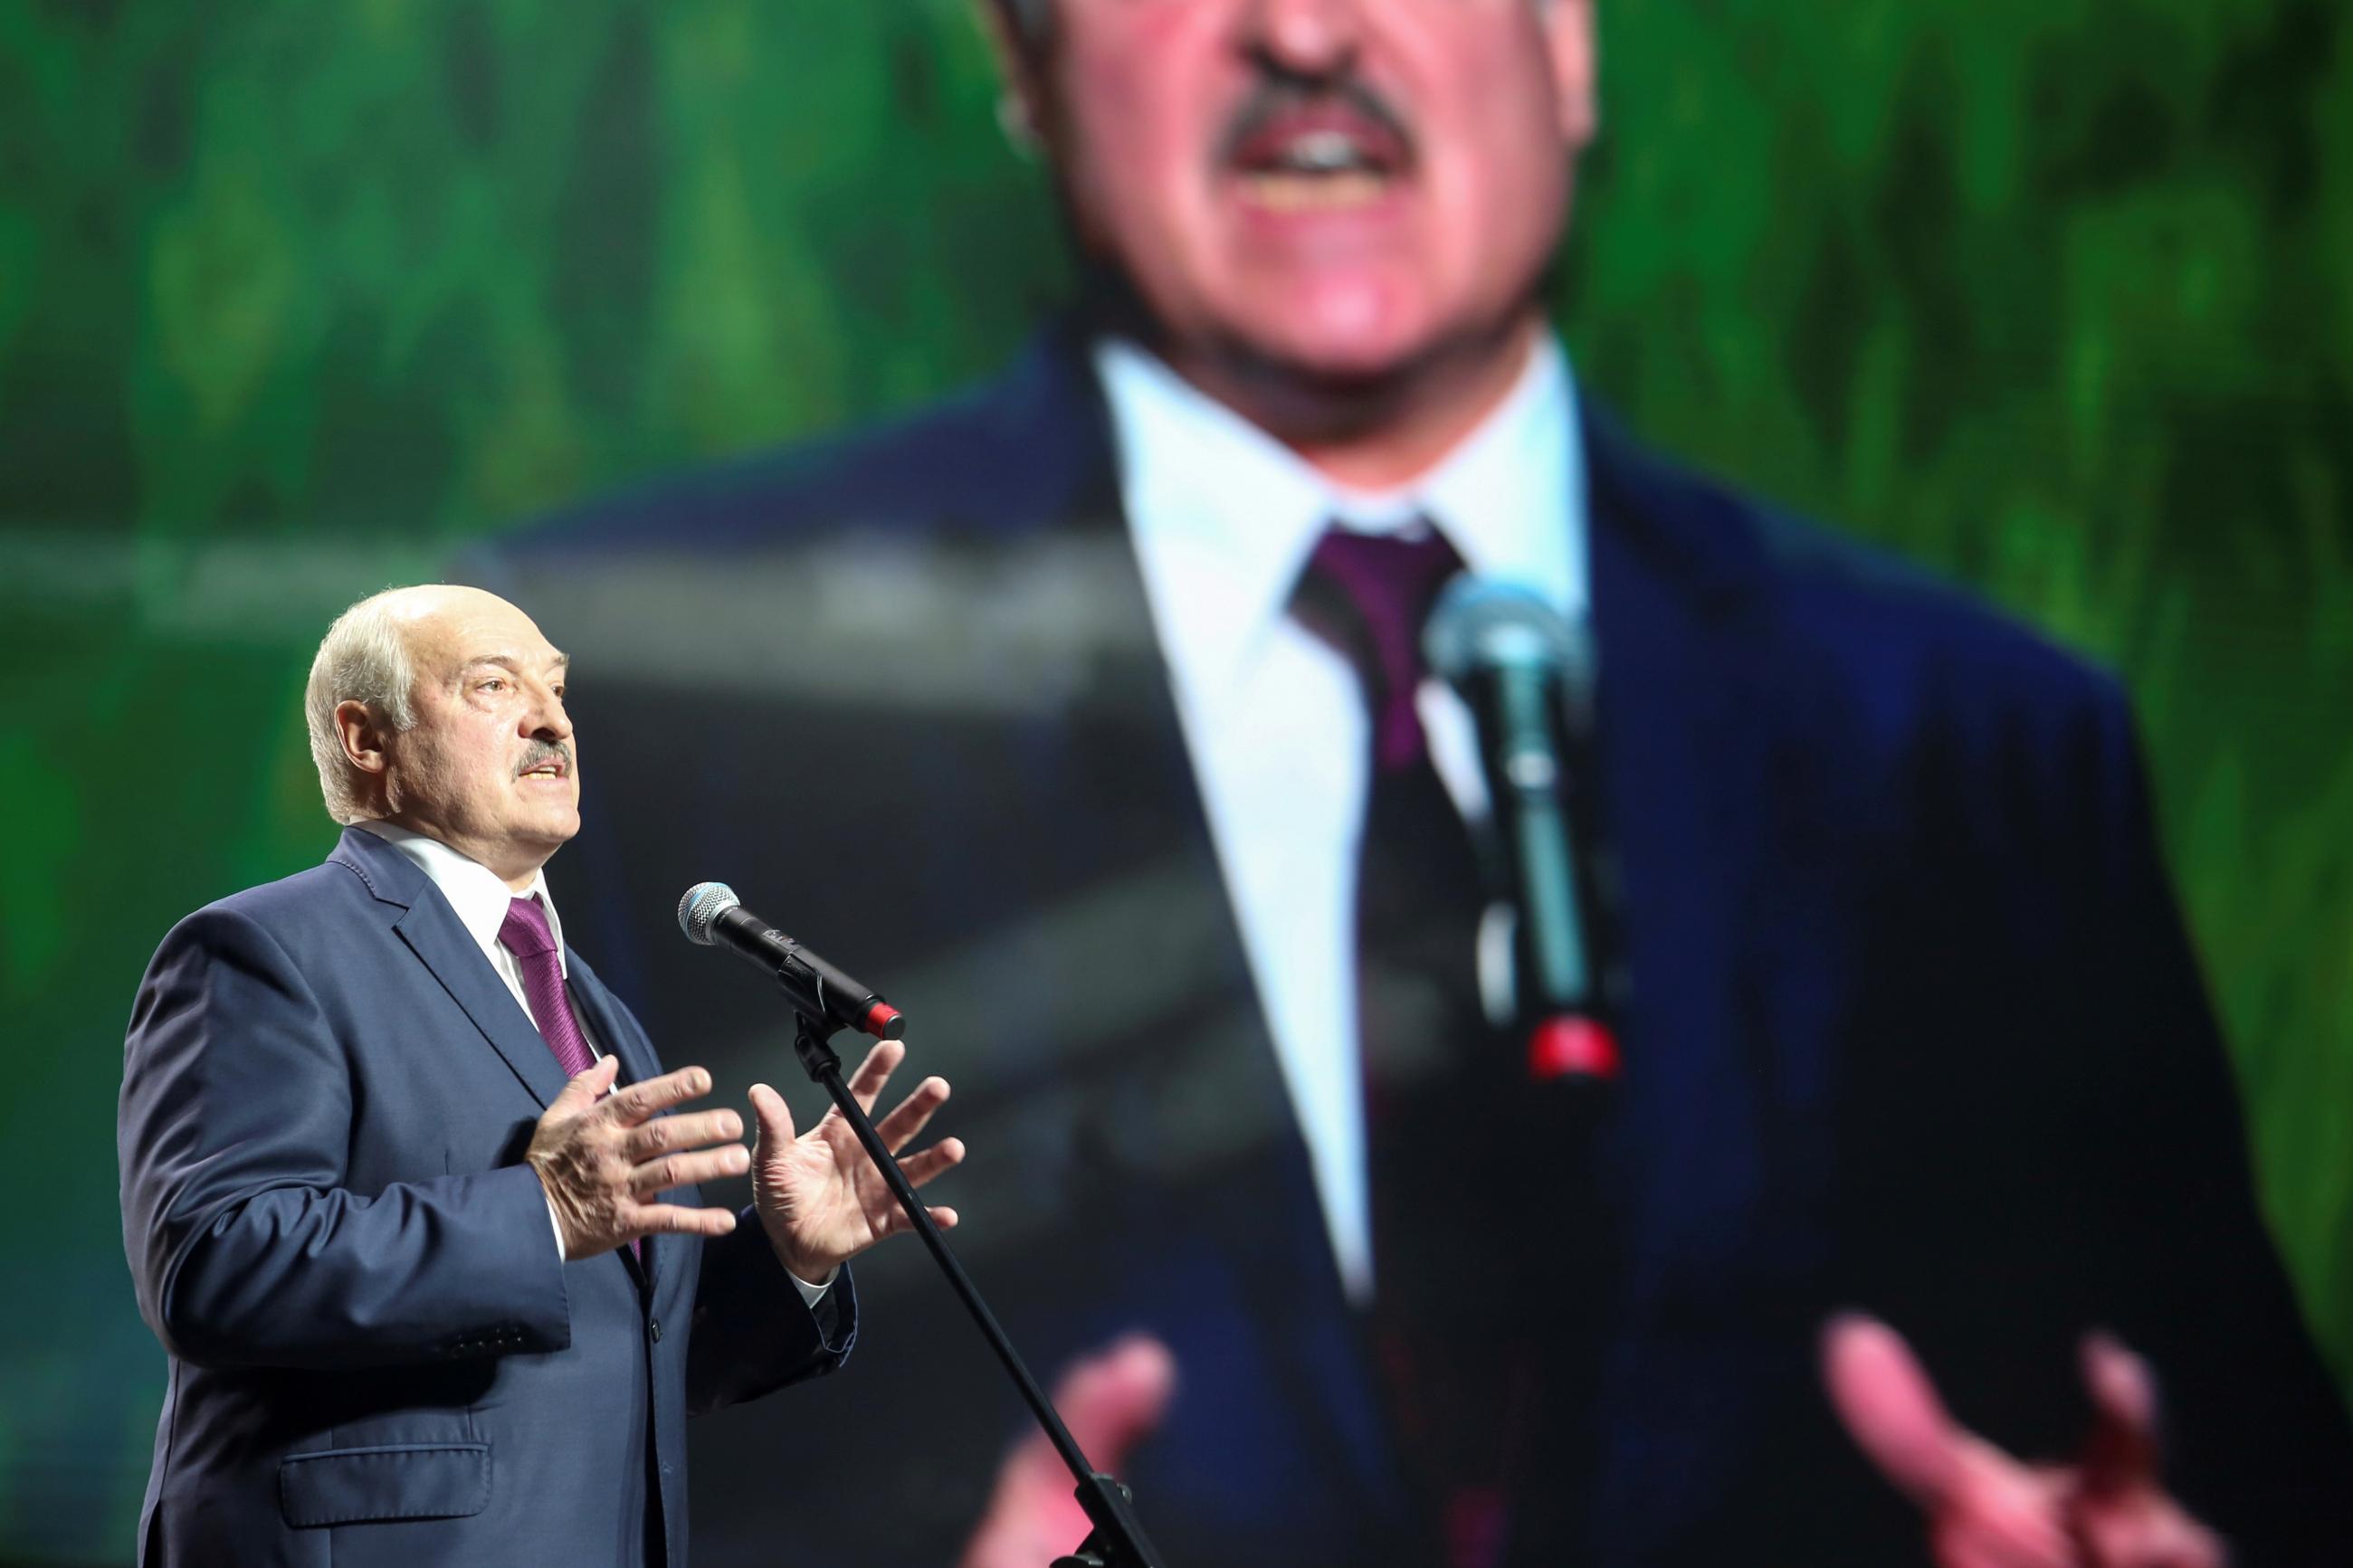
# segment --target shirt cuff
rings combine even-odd
[[[561,1226],[552,1197],[544,1194],[552,1230],[554,1236],[559,1263],[567,1262],[568,1258]]]

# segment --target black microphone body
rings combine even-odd
[[[703,883],[689,889],[680,904],[679,920],[689,939],[700,944],[723,946],[774,978],[798,1013],[828,1031],[848,1028],[882,1039],[900,1039],[904,1034],[904,1016],[874,990],[743,907],[724,883]]]

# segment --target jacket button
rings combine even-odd
[[[658,1343],[662,1339],[662,1327],[658,1318],[651,1318],[649,1321],[649,1336],[652,1342]]]

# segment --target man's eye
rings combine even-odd
[[[505,689],[506,683],[501,678],[491,678],[480,682],[479,689],[489,691],[501,690]]]

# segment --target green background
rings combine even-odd
[[[0,1149],[13,1172],[0,1300],[0,1558],[127,1561],[164,1363],[136,1315],[121,1253],[111,1137],[122,1024],[145,957],[172,921],[211,897],[314,863],[330,845],[297,709],[309,649],[343,603],[423,571],[452,543],[632,479],[907,405],[995,364],[1062,289],[1065,273],[1044,181],[996,132],[992,76],[964,0],[0,0],[0,1011],[9,1044]],[[1602,0],[1606,136],[1588,163],[1556,300],[1581,378],[1654,441],[1965,580],[2127,676],[2147,727],[2169,847],[2234,1044],[2273,1222],[2339,1373],[2353,1372],[2353,29],[2333,0]]]

